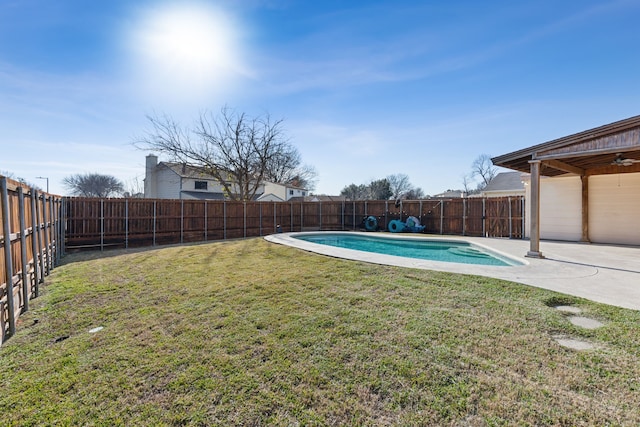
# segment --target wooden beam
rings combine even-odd
[[[533,160],[529,162],[530,164],[530,183],[531,199],[530,203],[531,209],[530,238],[530,249],[526,256],[533,258],[545,258],[539,250],[540,236],[540,166],[541,162],[538,160]]]
[[[612,174],[629,173],[640,172],[640,163],[635,163],[629,166],[611,165],[602,166],[595,168],[590,168],[585,171],[585,175],[589,176],[598,175]]]
[[[588,225],[589,221],[589,216],[588,203],[589,199],[588,182],[588,176],[585,175],[581,176],[582,192],[582,231],[581,242],[590,242],[589,235],[589,229]]]
[[[558,160],[550,159],[551,160],[546,160],[542,162],[543,165],[559,170],[570,173],[573,173],[580,176],[584,175],[585,172],[584,169],[579,168]]]
[[[558,153],[546,154],[535,154],[534,159],[545,161],[548,160],[553,160],[566,158],[583,157],[596,156],[594,155],[613,154],[622,153],[640,150],[640,143],[634,143],[634,144],[622,147],[615,147],[596,149]]]

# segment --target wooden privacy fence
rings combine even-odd
[[[410,216],[417,217],[425,227],[425,232],[433,234],[523,238],[524,222],[524,202],[522,197],[497,198],[432,199],[428,200],[403,201],[397,205],[392,201],[264,202],[241,202],[190,200],[65,198],[66,234],[67,249],[144,246],[252,237],[275,233],[280,229],[285,232],[321,230],[354,230],[363,228],[363,220],[370,215],[376,217],[380,229],[386,230],[390,221],[396,219],[405,220]]]
[[[39,295],[39,285],[59,261],[63,252],[64,234],[62,215],[62,198],[45,193],[40,193],[36,190],[22,185],[5,177],[0,177],[0,220],[2,227],[0,239],[0,318],[1,342],[15,333],[16,321],[20,314],[28,310],[29,300]]]

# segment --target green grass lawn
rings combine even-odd
[[[31,302],[31,311],[20,317],[17,334],[0,347],[0,424],[6,425],[410,425],[485,426],[518,425],[640,425],[640,313],[495,279],[383,266],[334,259],[254,239],[247,240],[129,252],[84,253],[68,255],[48,279],[42,295]],[[554,304],[572,304],[606,325],[594,331],[573,326]],[[551,336],[559,334],[587,340],[598,348],[579,352],[559,346]]]

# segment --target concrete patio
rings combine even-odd
[[[499,278],[580,297],[607,304],[631,309],[640,310],[640,246],[620,246],[550,241],[542,241],[539,247],[545,259],[528,258],[524,256],[529,249],[529,240],[518,240],[436,235],[417,235],[401,234],[401,238],[412,238],[427,237],[435,239],[462,240],[474,243],[518,260],[525,265],[504,267],[484,266],[421,260],[358,251],[306,242],[292,237],[301,233],[287,233],[265,236],[266,240],[325,255],[374,263],[475,275]],[[389,233],[384,234],[389,236],[398,237]]]

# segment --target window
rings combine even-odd
[[[294,190],[289,190],[289,194],[292,195],[294,194]]]
[[[208,186],[208,182],[206,181],[195,181],[195,189],[198,190],[207,190]]]
[[[302,193],[302,196],[306,196],[306,192],[304,190]]]

